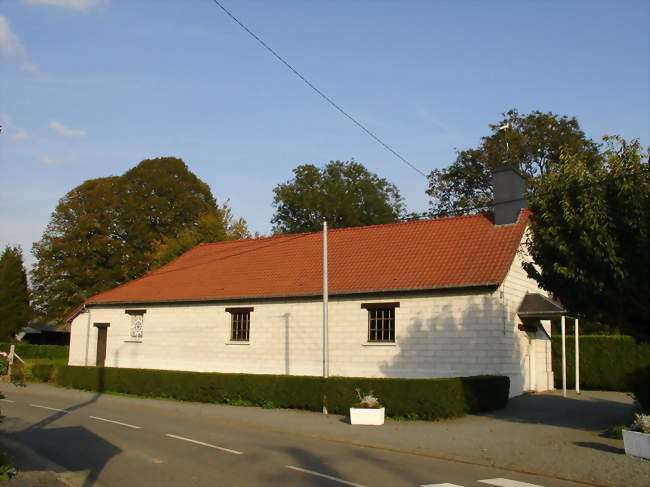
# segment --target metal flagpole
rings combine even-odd
[[[563,396],[566,397],[566,337],[565,318],[564,314],[561,318],[561,324],[562,346],[562,378]]]
[[[574,318],[574,322],[575,348],[575,389],[578,394],[580,393],[580,385],[579,362],[579,322],[578,318]]]
[[[323,223],[323,378],[327,379],[329,375],[328,325],[328,242],[327,223],[325,220]],[[323,413],[327,415],[327,409],[324,396],[323,401]]]

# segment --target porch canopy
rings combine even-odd
[[[570,318],[574,320],[575,332],[575,382],[576,392],[580,393],[579,380],[579,321],[577,317],[569,315],[567,311],[562,304],[538,293],[527,293],[523,299],[517,311],[518,316],[523,319],[550,320],[559,318],[561,321],[562,345],[562,374],[563,394],[566,398],[566,317]]]

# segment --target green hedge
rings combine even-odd
[[[470,377],[431,379],[379,379],[335,377],[328,380],[326,384],[326,400],[329,411],[341,414],[347,414],[350,405],[357,401],[357,387],[363,394],[372,391],[385,407],[389,416],[428,420],[460,416],[464,414],[492,410],[503,407],[507,404],[509,392],[509,378],[504,376],[476,376]]]
[[[650,343],[637,343],[631,336],[611,335],[585,335],[580,337],[580,384],[582,389],[591,390],[632,391],[636,371],[640,368],[650,366]],[[562,388],[562,351],[561,336],[554,336],[552,344],[553,368],[556,388]],[[566,336],[567,373],[567,387],[571,388],[575,387],[574,348],[574,336]]]
[[[36,345],[25,343],[15,343],[15,352],[23,359],[41,359],[39,358],[54,360],[68,360],[69,350],[69,346],[53,345]],[[9,352],[11,343],[0,343],[0,351]]]
[[[104,368],[64,366],[57,368],[56,383],[62,386],[94,391],[132,394],[145,397],[168,398],[183,401],[235,404],[244,404],[317,410],[322,407],[321,379],[312,377],[206,373],[118,368]]]
[[[57,385],[93,391],[123,393],[155,398],[167,398],[184,401],[288,408],[318,411],[322,410],[324,395],[329,412],[347,414],[349,407],[358,400],[355,389],[359,388],[363,392],[373,391],[385,407],[389,416],[417,419],[434,419],[460,416],[468,413],[492,410],[506,405],[509,392],[509,378],[501,376],[486,376],[440,379],[379,379],[334,377],[325,380],[319,377],[210,373],[114,368],[60,366],[51,371]]]

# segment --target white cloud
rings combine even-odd
[[[26,52],[18,37],[13,33],[6,18],[0,15],[0,49],[5,55],[10,57],[18,55],[25,55]]]
[[[20,60],[23,61],[20,67],[20,69],[27,72],[34,73],[38,71],[38,67],[36,64],[26,61],[27,55],[27,51],[20,41],[20,40],[12,31],[6,18],[6,17],[0,15],[0,49],[5,57],[16,57]]]
[[[16,140],[23,140],[29,137],[29,135],[27,131],[23,130],[19,130],[18,132],[13,135],[13,139]]]
[[[100,4],[103,0],[23,0],[28,4],[32,4],[49,5],[59,7],[67,8],[75,10],[85,10],[96,5]]]
[[[73,159],[72,158],[68,156],[50,156],[44,155],[40,157],[40,162],[47,165],[55,165],[64,163],[69,162]]]
[[[50,121],[50,127],[56,132],[64,136],[73,137],[85,137],[87,133],[83,130],[73,129],[66,127],[62,124],[55,120]]]
[[[21,65],[20,69],[27,72],[34,73],[38,71],[38,66],[35,64],[27,62],[25,62]]]

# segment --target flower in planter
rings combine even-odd
[[[633,432],[634,431],[642,433],[650,434],[650,415],[636,414],[635,419],[630,428]]]
[[[382,407],[377,397],[373,396],[373,391],[371,391],[367,394],[362,393],[359,388],[355,389],[355,390],[360,401],[351,407],[369,409],[377,409]]]

